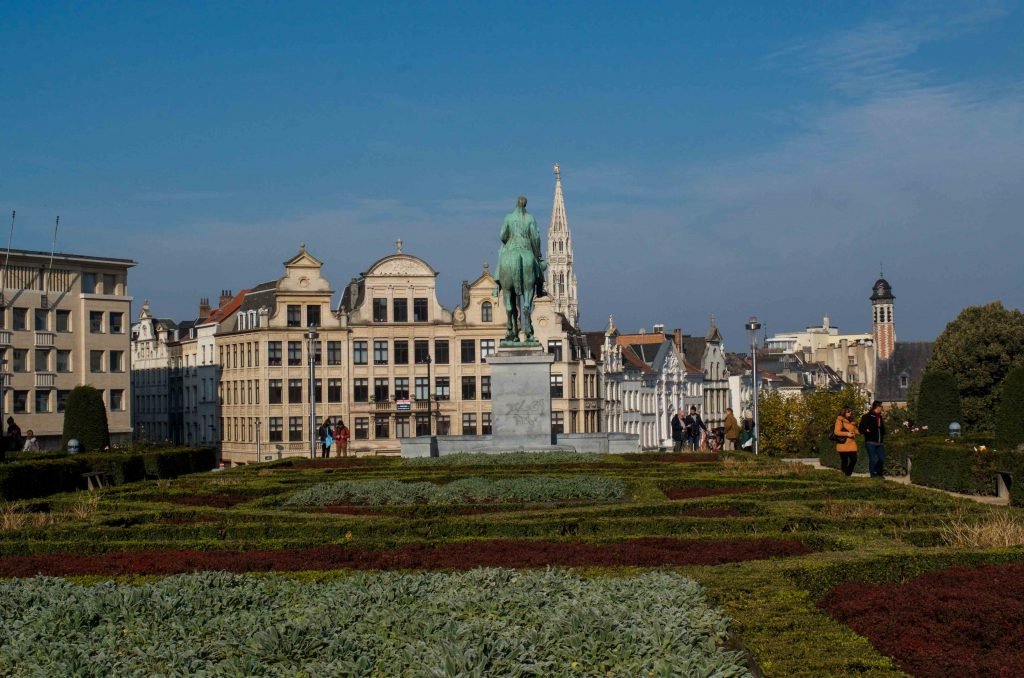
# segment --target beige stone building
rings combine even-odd
[[[113,445],[131,439],[130,356],[129,330],[131,298],[128,294],[127,273],[136,263],[126,259],[12,250],[5,256],[0,293],[0,347],[4,360],[3,419],[13,416],[23,433],[33,430],[43,448],[57,448],[62,434],[64,405],[70,389],[86,383],[102,391]]]

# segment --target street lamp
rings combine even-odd
[[[261,444],[261,417],[256,417],[256,453],[257,457],[256,461],[258,462],[262,461]]]
[[[432,385],[431,370],[432,358],[428,353],[423,359],[422,362],[426,364],[427,370],[427,378],[428,382],[427,387],[428,415],[428,419],[430,435],[434,436],[434,419],[432,399]]]
[[[311,325],[305,336],[308,342],[309,380],[310,404],[310,459],[316,459],[316,434],[317,428],[315,374],[315,348],[319,335],[315,326]]]
[[[755,455],[759,454],[759,427],[758,404],[758,382],[756,344],[757,333],[761,325],[755,316],[751,316],[748,320],[745,326],[751,341],[752,363],[753,410],[754,420],[753,443],[753,450]]]

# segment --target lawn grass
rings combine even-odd
[[[465,456],[450,464],[378,459],[342,464],[294,460],[103,489],[86,512],[79,492],[5,506],[0,525],[0,573],[6,558],[72,553],[81,556],[124,553],[89,562],[145,561],[144,551],[210,552],[210,562],[223,562],[225,552],[253,552],[238,562],[262,562],[282,551],[341,554],[347,564],[404,563],[389,556],[382,561],[364,554],[418,554],[413,568],[463,569],[457,559],[486,553],[485,565],[574,565],[583,576],[636,577],[654,567],[691,577],[702,584],[710,600],[732,619],[731,642],[750,653],[765,676],[904,676],[893,661],[818,605],[835,586],[851,581],[871,584],[906,581],[922,574],[959,565],[972,566],[1024,561],[1021,548],[987,549],[945,544],[943,528],[952,518],[982,521],[996,512],[1018,510],[983,506],[932,491],[764,459],[735,456],[673,464],[663,455],[562,456],[546,464],[542,455],[524,455],[504,464]],[[472,478],[479,483],[514,481],[528,487],[548,478],[600,477],[626,489],[613,500],[556,494],[541,502],[504,497],[367,506],[303,506],[288,502],[296,494],[326,484],[428,483],[440,487]],[[352,570],[329,570],[282,574],[301,581],[330,580]],[[631,543],[672,545],[670,549],[629,556]],[[668,554],[684,549],[728,554],[703,560]],[[781,543],[801,546],[757,555],[756,545]],[[59,555],[47,559],[50,574],[61,574]],[[566,559],[567,553],[603,553],[602,557]],[[73,580],[90,584],[108,577],[92,575]],[[122,582],[140,582],[137,574],[115,578]],[[502,563],[503,552],[520,558]],[[124,567],[109,572],[145,572]]]

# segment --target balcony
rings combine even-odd
[[[55,343],[55,333],[38,331],[35,334],[35,347],[53,347]]]
[[[0,346],[10,346],[12,342],[12,335],[11,331],[7,330],[0,330]]]
[[[377,411],[389,411],[393,409],[394,405],[392,401],[376,401],[374,404],[374,409]]]
[[[35,375],[35,384],[36,388],[51,388],[55,387],[56,374],[45,372],[37,372]]]

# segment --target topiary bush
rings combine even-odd
[[[78,439],[82,452],[98,452],[107,449],[110,444],[110,438],[107,414],[101,391],[89,385],[81,385],[71,390],[67,398],[61,447],[66,450],[69,439]]]
[[[1013,448],[1024,443],[1024,368],[1019,367],[1010,371],[1002,384],[996,426],[996,437],[1002,445]]]
[[[922,427],[935,434],[946,434],[950,423],[955,421],[960,422],[961,416],[960,397],[955,376],[951,372],[943,370],[932,370],[925,373],[922,378],[917,406],[917,423]]]
[[[990,496],[996,494],[995,474],[1000,461],[999,456],[990,451],[977,451],[970,446],[947,443],[937,443],[926,446],[921,446],[913,451],[910,477],[913,483],[965,494]]]

